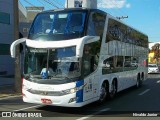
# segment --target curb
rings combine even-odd
[[[5,96],[0,96],[0,100],[4,100],[5,99],[18,97],[23,96],[21,95],[3,95]]]
[[[21,94],[0,94],[0,98],[8,97],[17,96],[21,96]]]
[[[4,85],[0,85],[0,99],[4,99],[7,98],[5,99],[12,97],[16,97],[17,95],[17,97],[21,95],[21,93],[14,93],[13,89],[14,85],[12,84],[6,84]]]

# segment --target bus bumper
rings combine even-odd
[[[70,107],[80,107],[85,105],[86,104],[88,103],[81,102],[77,102],[78,97],[77,99],[76,94],[76,93],[64,95],[65,96],[50,96],[38,95],[30,93],[26,91],[24,92],[23,90],[23,101],[29,103],[33,103],[47,105],[59,106]]]

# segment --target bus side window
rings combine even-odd
[[[114,61],[113,63],[113,57],[109,57],[111,58],[108,58],[103,61],[104,66],[102,67],[105,67],[107,69],[113,69],[114,66],[113,65]]]
[[[99,55],[100,51],[100,43],[102,42],[98,41],[96,42],[90,43],[85,45],[84,47],[83,56],[82,61],[83,59],[83,71],[85,76],[88,75],[93,72],[98,68]]]
[[[113,56],[111,57],[110,57],[104,60],[103,63],[102,73],[105,74],[114,73],[118,72],[122,72],[123,70],[123,56]]]

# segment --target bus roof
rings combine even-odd
[[[97,9],[83,8],[60,8],[62,9],[57,9],[49,10],[41,12],[41,13],[50,12],[62,11],[66,10],[64,11],[73,11],[71,10],[76,11],[80,11],[84,10],[89,11],[97,11],[101,12],[105,14],[107,14],[107,13],[101,10]]]
[[[148,37],[145,33],[142,32],[137,29],[136,29],[132,26],[128,25],[121,20],[120,20],[108,13],[99,9],[95,9],[85,8],[59,8],[61,9],[56,9],[44,11],[40,13],[37,14],[52,12],[55,12],[60,11],[58,12],[65,11],[84,11],[82,10],[91,11],[97,11],[101,13],[106,14],[108,17],[113,19],[131,28],[144,35]]]

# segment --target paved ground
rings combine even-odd
[[[159,105],[160,97],[159,91],[160,87],[160,74],[151,74],[148,79],[144,82],[141,88],[137,89],[134,87],[123,91],[117,94],[117,95],[114,100],[107,101],[100,105],[95,103],[90,104],[85,106],[81,108],[72,108],[60,107],[44,105],[40,105],[29,103],[24,103],[21,96],[16,97],[0,98],[0,111],[8,111],[21,113],[22,114],[27,113],[25,114],[32,113],[41,113],[42,117],[43,118],[38,118],[38,120],[42,119],[43,120],[96,120],[112,120],[110,119],[117,120],[159,120],[160,114],[160,103]],[[142,114],[140,113],[144,114],[143,113],[147,115],[152,113],[158,115],[158,117],[138,117],[137,114]],[[21,118],[16,117],[12,117],[9,119],[14,120],[18,120]],[[3,114],[0,112],[0,116]],[[32,120],[32,118],[28,119]],[[35,118],[33,118],[33,120],[35,120]]]
[[[0,98],[5,97],[16,95],[18,94],[15,94],[14,89],[14,77],[12,76],[0,76]]]

